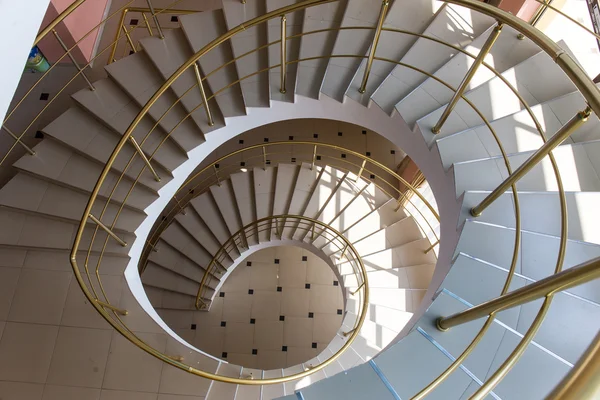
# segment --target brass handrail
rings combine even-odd
[[[344,171],[351,171],[349,167],[354,167],[355,172],[359,168],[359,177],[361,173],[371,174],[381,177],[380,172],[367,168],[366,163],[372,164],[384,173],[389,175],[399,182],[389,182],[384,178],[379,181],[370,182],[391,198],[403,197],[408,203],[412,205],[421,218],[427,223],[426,227],[421,225],[417,217],[415,221],[423,232],[431,232],[434,240],[439,242],[439,238],[434,227],[430,224],[429,220],[411,198],[401,191],[396,183],[406,184],[411,191],[427,207],[433,218],[439,223],[439,216],[436,210],[415,187],[400,176],[393,170],[381,163],[358,152],[343,147],[322,142],[304,141],[283,141],[258,144],[239,149],[218,158],[205,166],[186,180],[174,195],[177,203],[155,227],[148,242],[154,245],[159,241],[162,232],[168,227],[178,211],[175,209],[187,206],[192,199],[202,195],[207,188],[216,182],[211,179],[216,175],[210,171],[218,163],[220,167],[221,175],[216,184],[226,178],[227,170],[231,168],[231,172],[238,172],[240,167],[236,164],[228,164],[228,160],[245,153],[251,153],[261,147],[262,154],[252,157],[244,156],[246,167],[263,165],[268,156],[280,156],[286,153],[276,152],[266,152],[267,148],[275,148],[280,146],[307,147],[306,153],[295,150],[294,156],[297,163],[306,162],[314,162],[319,148],[325,149],[336,150],[359,159],[363,163],[355,163],[349,158],[334,157],[328,154],[321,154],[321,163],[331,165],[335,168]],[[145,249],[140,264],[140,272],[143,272],[146,262],[145,257],[150,253]],[[203,174],[207,175],[203,180],[198,181]],[[348,168],[338,165],[347,164]],[[385,183],[386,187],[382,186],[379,182]],[[328,159],[335,163],[329,164]],[[306,159],[301,158],[306,154]],[[255,158],[256,164],[252,163]]]
[[[261,231],[269,231],[273,224],[278,225],[282,221],[281,229],[290,228],[305,230],[310,230],[313,226],[318,225],[323,228],[319,235],[331,235],[332,241],[337,240],[342,244],[333,243],[338,249],[353,256],[350,261],[354,262],[353,267],[357,262],[361,264],[360,257],[356,251],[352,246],[352,243],[339,232],[326,223],[321,222],[316,219],[298,215],[289,214],[264,217],[247,224],[234,233],[225,241],[214,255],[206,268],[202,279],[200,283],[196,299],[196,308],[199,310],[207,309],[207,303],[203,300],[204,291],[209,283],[208,280],[212,278],[216,273],[213,268],[222,268],[221,262],[227,257],[233,260],[237,257],[229,254],[238,248],[237,241],[241,244],[248,238],[256,237],[257,239]],[[366,275],[362,276],[362,271],[359,264],[358,270],[354,268],[353,269],[361,288],[365,288],[366,295],[368,296],[368,285]],[[297,225],[303,225],[299,229]],[[261,230],[261,226],[266,228]],[[362,312],[366,312],[365,308]]]
[[[519,25],[518,20],[487,5],[473,0],[449,0],[449,2],[459,4],[494,17],[515,28],[530,37],[559,64],[579,89],[594,111],[598,114],[600,99],[597,89],[583,73],[576,63],[557,46],[544,36],[530,27]],[[232,30],[222,37],[212,42],[194,56],[174,73],[145,106],[125,133],[123,138],[111,156],[92,193],[85,215],[88,215],[111,165],[127,139],[152,105],[188,67],[205,53],[244,29],[272,18],[274,14],[270,13],[254,19],[239,27]],[[153,355],[179,368],[185,369],[195,374],[213,379],[214,375],[201,372],[171,359],[158,352],[146,344],[122,326],[112,322],[111,317],[93,301],[94,308],[120,332],[141,348]],[[87,298],[92,300],[92,295],[82,279],[77,264],[76,256],[86,222],[87,216],[81,222],[71,256],[71,261],[74,268],[76,277]],[[521,343],[520,348],[524,348],[535,333],[550,302],[548,300],[534,323]],[[288,13],[314,5],[330,2],[313,0],[302,2],[277,11]],[[563,223],[563,228],[561,232],[561,243],[565,243],[566,229]],[[564,205],[561,201],[561,212],[563,220],[567,217]],[[560,253],[556,268],[560,268],[564,251]],[[512,353],[509,364],[515,362],[519,355]],[[269,380],[258,383],[279,383],[285,380]],[[303,375],[285,379],[295,379],[307,375]],[[485,390],[491,390],[488,384]],[[564,194],[560,185],[562,196]],[[506,371],[503,365],[502,370]]]

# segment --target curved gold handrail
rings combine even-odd
[[[548,39],[531,28],[524,26],[520,26],[516,29],[525,34],[535,38],[535,42],[551,56],[567,74],[579,89],[597,115],[600,103],[600,97],[596,88],[571,58],[560,50]],[[504,15],[488,5],[470,0],[450,0],[451,3],[463,5],[495,17],[500,20],[507,17],[509,21],[511,16]],[[152,102],[154,101],[167,89],[174,80],[185,71],[184,65],[170,79],[153,97],[153,101],[147,104],[138,115],[126,133],[124,140],[129,135],[148,110]],[[76,248],[81,240],[81,236],[92,204],[98,194],[99,188],[107,174],[106,167],[97,185],[93,192],[86,210],[87,212],[80,226],[74,249]],[[214,41],[194,56],[191,60],[185,63],[190,65],[200,57],[202,52],[208,51],[223,42],[220,37]],[[109,160],[107,167],[113,163],[114,159],[124,144],[122,140]],[[305,8],[311,5],[325,3],[326,1],[314,1],[310,2],[299,3]],[[77,271],[76,253],[72,253],[71,261],[74,267]],[[266,20],[255,19],[245,24],[245,26],[251,26],[250,23],[256,24]],[[564,241],[567,234],[563,223],[563,229],[561,233],[561,241]],[[79,275],[78,280],[87,297],[89,294],[83,286]],[[561,203],[561,213],[564,219],[566,216],[565,209]],[[240,31],[233,29],[231,33],[225,40]],[[502,21],[512,26],[520,23],[513,21],[507,22]],[[543,313],[539,313],[537,321],[541,321],[543,317]],[[285,12],[291,12],[296,9],[287,7]],[[535,330],[537,322],[530,328],[530,332]],[[511,356],[511,362],[516,361],[518,355],[515,357]],[[136,337],[129,339],[137,344]],[[556,264],[561,264],[560,256]],[[94,307],[100,307],[94,302]],[[560,179],[558,173],[556,179]],[[528,342],[524,341],[524,347]],[[527,336],[531,336],[528,331]],[[151,350],[151,354],[156,355]],[[555,173],[559,172],[555,169]]]
[[[353,269],[361,288],[364,288],[366,299],[369,294],[368,280],[365,269],[363,274],[364,264],[361,268],[362,261],[360,256],[356,251],[351,242],[340,232],[333,228],[329,225],[316,219],[298,215],[288,214],[282,214],[262,218],[247,224],[231,235],[221,246],[211,260],[206,268],[202,279],[200,283],[196,299],[196,308],[199,310],[207,309],[207,305],[203,300],[203,292],[208,285],[207,280],[216,275],[213,271],[216,269],[221,268],[223,257],[228,256],[233,259],[229,254],[238,247],[236,240],[239,240],[241,245],[251,237],[258,237],[260,231],[259,228],[263,225],[269,226],[265,230],[270,231],[274,223],[282,229],[291,228],[305,230],[311,230],[317,225],[323,228],[323,234],[331,235],[334,240],[337,239],[344,244],[340,245],[334,244],[339,250],[346,250],[346,257],[349,262],[354,262],[353,267],[358,263],[358,269],[354,268]],[[361,308],[361,313],[367,313],[367,308]],[[305,226],[299,227],[296,224],[286,225],[295,222]],[[355,324],[354,329],[360,330],[360,326]],[[283,224],[279,225],[282,220]],[[353,254],[352,258],[348,257]],[[250,234],[246,233],[250,230]]]
[[[327,163],[323,159],[335,161],[334,168],[353,173],[349,168],[354,167],[355,171],[363,170],[363,176],[374,175],[381,177],[378,171],[371,170],[366,166],[371,164],[409,188],[425,205],[435,220],[440,221],[439,215],[436,210],[415,187],[387,166],[360,153],[343,147],[322,142],[306,141],[297,141],[291,142],[281,141],[277,142],[262,143],[236,150],[218,158],[187,179],[181,186],[175,194],[171,209],[166,214],[165,218],[158,222],[149,239],[140,262],[140,270],[142,274],[146,263],[146,257],[154,246],[156,246],[161,234],[170,224],[175,215],[187,206],[192,199],[201,195],[208,186],[228,178],[227,173],[223,172],[224,168],[231,168],[233,172],[238,172],[240,167],[236,164],[224,164],[231,158],[261,149],[268,149],[280,146],[294,146],[293,154],[297,163],[308,162],[314,162],[319,148],[336,150],[356,158],[360,161],[356,163],[351,160],[334,157],[328,154],[318,154],[322,159],[319,165]],[[405,194],[393,183],[386,181],[385,177],[381,180],[388,186],[387,190],[375,180],[370,182],[391,198],[403,198],[412,205],[423,220],[427,223],[427,227],[423,227],[417,218],[414,219],[424,233],[431,232],[434,242],[439,240],[438,234],[427,218],[411,198]],[[266,156],[279,156],[286,153],[273,152],[260,155],[254,157],[259,160]],[[261,166],[260,160],[255,165],[251,163],[252,157],[245,156],[246,167]],[[219,172],[220,177],[207,183],[211,178],[215,177],[216,164],[220,165]],[[207,172],[211,173],[198,183],[199,178]],[[303,152],[296,147],[308,147],[309,151]],[[336,164],[348,164],[348,168]],[[179,193],[183,193],[182,197],[177,197]],[[197,190],[201,187],[201,191]]]

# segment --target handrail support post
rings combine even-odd
[[[105,308],[107,308],[119,314],[124,316],[128,315],[128,311],[123,309],[118,308],[102,301],[98,300],[95,301],[101,306]]]
[[[152,166],[149,159],[146,156],[142,149],[137,142],[133,136],[130,136],[130,140],[135,149],[138,154],[142,159],[146,165],[153,175],[156,181],[158,182],[162,181],[160,177]]]
[[[588,106],[585,110],[581,111],[572,118],[562,127],[518,168],[478,205],[474,207],[470,210],[471,215],[475,217],[480,216],[483,211],[534,167],[555,148],[565,140],[591,116],[592,108]]]
[[[198,85],[204,106],[209,126],[214,126],[214,122],[209,106],[207,96],[202,82],[202,78],[197,61],[194,65],[194,70]]]
[[[0,128],[5,130],[15,141],[16,142],[22,146],[29,154],[33,156],[36,154],[35,151],[28,146],[24,143],[23,144],[22,140],[9,129],[5,126],[1,126]]]
[[[383,0],[381,7],[378,21],[373,41],[371,45],[370,50],[361,85],[359,89],[359,93],[365,93],[369,77],[371,71],[377,48],[380,38],[384,21],[386,16],[389,5],[389,0]]]
[[[120,238],[115,233],[92,214],[91,213],[87,216],[102,229],[110,236],[118,242],[121,246],[126,247],[127,247],[127,243]]]
[[[287,19],[286,15],[282,15],[281,18],[281,62],[280,71],[281,71],[280,93],[285,94],[286,92],[287,65]]]
[[[436,321],[436,325],[440,330],[444,331],[461,324],[465,323],[511,308],[557,293],[593,280],[600,277],[600,257],[598,257],[576,266],[545,278],[483,303],[447,317],[441,317]]]
[[[94,85],[91,82],[88,78],[85,73],[69,50],[69,49],[61,38],[58,33],[55,29],[52,29],[52,32],[56,38],[60,45],[67,54],[73,64],[79,72],[86,82],[90,89],[90,90],[94,91],[95,89]]]
[[[436,134],[440,133],[442,127],[460,99],[469,84],[479,68],[483,63],[485,58],[492,48],[503,28],[503,24],[499,22],[490,34],[482,48],[460,84],[453,95],[443,112],[439,120],[432,129],[432,133]]]
[[[153,6],[151,0],[147,0],[148,7],[150,10],[153,18],[156,25],[157,30],[159,34],[160,39],[164,39],[164,35],[162,29],[160,25]]]

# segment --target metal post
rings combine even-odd
[[[5,126],[0,127],[5,130],[11,137],[27,151],[30,155],[34,155],[36,154],[34,150],[21,141],[21,139]]]
[[[266,150],[264,146],[262,146],[263,162],[263,170],[266,170],[267,161],[266,156]]]
[[[343,336],[346,337],[350,335],[356,331],[356,328],[355,328],[347,332],[345,332],[344,331]]]
[[[127,41],[131,48],[134,53],[138,51],[137,50],[133,41],[125,25],[122,25],[122,30],[124,31]]]
[[[364,287],[365,283],[363,282],[355,291],[351,291],[350,294],[353,295],[354,295],[360,291],[360,289]]]
[[[148,168],[154,176],[155,180],[158,182],[162,181],[161,180],[159,176],[152,166],[149,159],[148,159],[139,145],[133,136],[130,136],[130,140],[132,143],[137,152],[144,162]]]
[[[348,244],[346,243],[344,247],[340,256],[340,259],[343,259],[345,257],[347,249],[348,249]]]
[[[71,53],[66,45],[62,40],[55,29],[52,29],[52,32],[58,41],[61,46],[67,54],[76,68],[84,79],[90,88],[94,92],[95,88],[91,82],[87,77]]]
[[[214,126],[214,122],[209,106],[205,90],[203,86],[202,79],[199,68],[197,63],[194,63],[194,70],[201,95],[205,110],[208,121],[209,126]]]
[[[286,50],[287,44],[287,19],[285,15],[282,15],[281,18],[281,67],[280,65],[281,75],[280,92],[284,95],[286,92],[286,85],[287,49]]]
[[[580,112],[570,120],[553,136],[533,154],[502,183],[479,204],[471,209],[471,215],[477,217],[490,205],[535,166],[555,148],[565,140],[588,119],[592,111],[589,105],[586,109]]]
[[[436,246],[439,244],[439,238],[438,240],[425,250],[424,253],[426,254],[430,251]]]
[[[313,170],[315,165],[317,154],[317,145],[315,145],[313,151],[313,155],[311,167],[311,171]]]
[[[149,34],[152,38],[154,35],[152,30],[148,19],[146,15],[146,13],[142,13],[142,16],[144,20],[146,26]]]
[[[109,63],[116,62],[116,53],[120,38],[121,33],[121,29],[119,27],[116,31],[116,36],[112,46],[111,52],[109,58]],[[124,26],[126,17],[129,11],[127,8],[123,10],[118,26]]]
[[[157,30],[159,34],[160,39],[164,39],[164,35],[157,18],[155,11],[151,2],[151,0],[147,0],[148,7],[150,10],[153,18],[156,25]]]
[[[217,164],[213,164],[214,172],[215,172],[215,176],[217,180],[217,184],[220,188],[221,184],[220,179],[218,173],[218,169],[216,165]]]
[[[466,75],[455,92],[436,125],[432,129],[432,133],[436,134],[440,133],[441,128],[455,107],[480,66],[483,62],[485,57],[489,52],[500,34],[503,27],[503,23],[498,23],[498,24],[491,33]]]
[[[360,169],[356,179],[355,182],[358,182],[361,178],[363,172],[366,165],[367,159],[364,159],[363,161]]]
[[[380,11],[379,18],[375,33],[369,54],[362,82],[358,92],[365,93],[368,80],[372,67],[376,51],[381,34],[382,29],[385,18],[389,4],[389,0],[383,0]]]
[[[99,300],[96,300],[96,303],[105,308],[111,309],[119,314],[124,315],[128,315],[128,311],[113,306],[107,303],[103,302]]]
[[[98,219],[90,213],[91,214],[88,214],[89,218],[101,228],[105,231],[122,246],[125,247],[127,246],[127,243],[120,238]]]
[[[444,331],[461,324],[487,316],[492,313],[496,313],[510,308],[515,307],[582,284],[600,277],[600,256],[574,267],[515,290],[509,293],[483,303],[447,317],[440,317],[436,322],[438,329]]]

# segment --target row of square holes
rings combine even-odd
[[[264,138],[262,141],[266,143],[269,142],[269,138]],[[395,150],[393,149],[389,151],[392,155],[396,154]],[[290,136],[287,138],[291,141],[295,140],[294,139],[294,136]],[[319,137],[319,134],[314,133],[313,136],[315,139]],[[240,139],[238,143],[240,144],[244,144],[244,140]],[[338,136],[342,136],[344,132],[338,132]],[[366,156],[371,156],[370,152],[366,152]],[[346,158],[346,155],[342,153],[342,158]],[[363,134],[367,134],[365,130],[362,130]],[[320,160],[320,156],[317,156],[317,159]]]
[[[137,26],[139,24],[139,20],[137,19],[132,19],[131,18],[129,26]],[[177,22],[179,21],[177,16],[171,16],[170,22]]]

